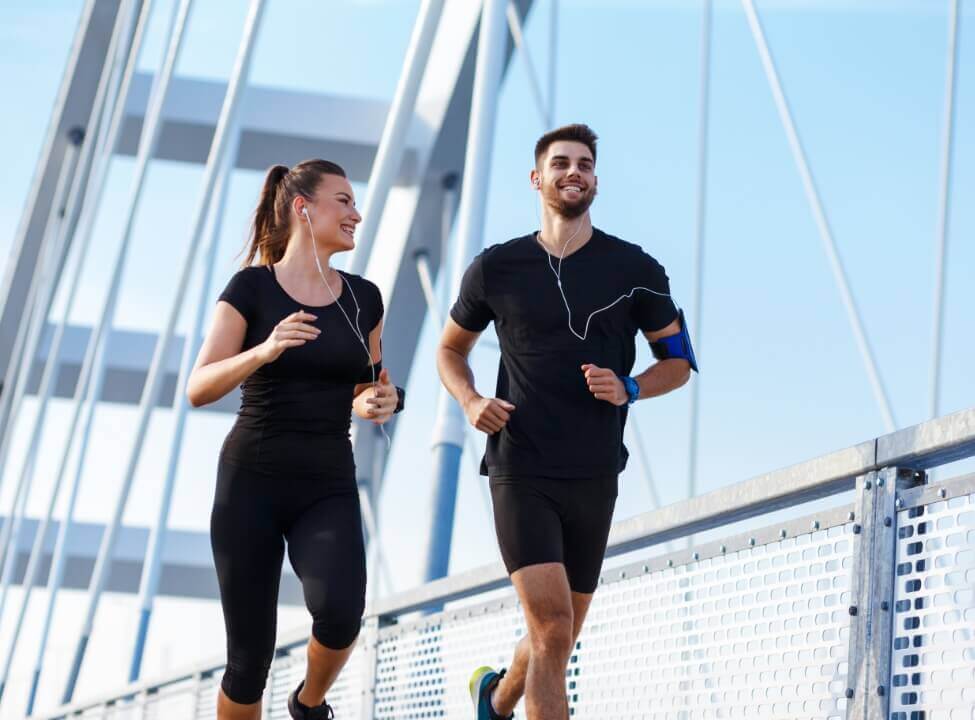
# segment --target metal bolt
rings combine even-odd
[[[673,567],[673,563],[674,564],[672,559],[669,559],[667,562],[668,567]]]
[[[644,566],[643,564],[643,571],[644,573],[648,573],[650,570],[649,566],[645,564]]]
[[[787,532],[785,529],[781,529],[779,533],[779,537],[782,539],[786,538],[787,534]]]
[[[852,512],[849,512],[847,516],[847,520],[848,522],[852,522],[855,518],[855,513],[851,511]]]
[[[699,559],[699,554],[698,552],[694,552],[692,556],[693,560],[695,560],[695,561]]]
[[[895,503],[895,507],[900,510],[903,506],[903,500],[900,498],[896,498]]]
[[[861,530],[861,526],[860,525],[855,523],[852,528],[854,534],[860,534]]]
[[[871,490],[872,488],[872,481],[868,480],[866,480],[864,484],[865,491],[866,490]]]
[[[886,601],[882,601],[881,604],[881,608],[884,612],[889,610],[889,603]]]
[[[619,574],[620,578],[623,579],[626,577],[626,573],[625,571],[621,571]]]
[[[721,545],[720,548],[720,552],[723,554],[725,554],[727,550],[726,546],[725,545]]]
[[[884,696],[885,694],[885,687],[881,685],[882,686],[878,686],[877,690],[877,694],[880,696]]]
[[[892,518],[888,516],[889,517],[885,517],[884,522],[885,527],[891,527],[892,523]]]
[[[849,608],[849,614],[852,616],[857,616],[858,612],[858,607],[852,604]]]
[[[883,487],[885,483],[885,479],[883,477],[879,477],[881,478],[878,478],[877,483],[878,487]]]
[[[938,496],[943,499],[946,497],[946,489],[944,488],[940,488],[938,492]]]
[[[845,692],[845,694],[846,698],[851,699],[854,697],[854,690],[851,688],[847,688]]]
[[[820,521],[816,520],[812,522],[812,529],[815,530],[819,530],[821,526]]]
[[[749,545],[751,546],[755,546],[756,542],[756,539],[753,537],[752,536],[749,540]]]

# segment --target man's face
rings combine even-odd
[[[539,159],[539,166],[536,170],[544,203],[565,218],[575,218],[584,214],[590,207],[595,197],[597,181],[594,171],[594,160],[591,153],[585,144],[573,141],[556,141],[550,145],[545,155]]]

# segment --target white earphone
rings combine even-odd
[[[341,273],[338,273],[341,280],[349,292],[353,300],[356,310],[356,319],[355,324],[338,301],[338,299],[328,282],[326,278],[317,253],[317,241],[315,237],[307,207],[302,206],[301,213],[305,218],[312,238],[314,260],[320,276],[329,292],[334,302],[339,308],[369,357],[370,365],[372,365],[370,352],[363,336],[358,326],[358,321],[361,310],[351,286]]]
[[[333,299],[334,304],[338,307],[344,317],[366,353],[372,375],[372,383],[375,387],[377,380],[375,367],[366,341],[358,326],[359,317],[361,310],[354,292],[351,286],[342,273],[338,272],[340,278],[352,297],[356,310],[356,315],[354,323],[341,305],[326,278],[317,253],[317,241],[315,237],[307,207],[302,206],[301,213],[305,218],[312,238],[313,248],[313,254],[318,272],[323,282]],[[380,425],[380,429],[387,443],[387,451],[391,446],[391,439],[387,433],[384,426]],[[382,336],[383,326],[380,332],[380,348],[382,344]]]

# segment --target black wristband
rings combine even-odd
[[[396,386],[397,400],[397,404],[394,410],[394,414],[401,412],[405,407],[405,391],[402,387]]]

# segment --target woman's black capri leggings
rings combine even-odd
[[[346,649],[358,637],[365,601],[366,569],[359,501],[354,477],[330,482],[319,473],[273,472],[251,465],[237,464],[220,456],[214,505],[211,517],[211,539],[227,634],[227,665],[221,685],[225,694],[235,703],[250,704],[260,700],[274,651],[279,582],[286,539],[290,562],[302,584],[304,599],[313,619],[312,634],[322,644],[332,649]]]

